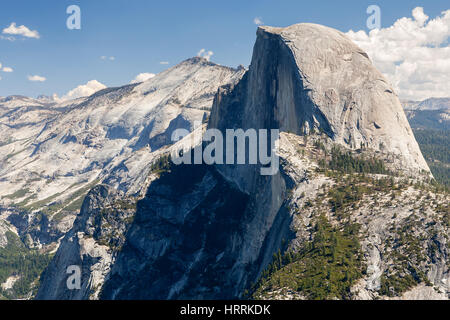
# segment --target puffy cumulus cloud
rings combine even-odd
[[[39,39],[40,37],[39,33],[35,30],[31,30],[27,27],[23,25],[19,26],[17,26],[15,22],[12,22],[10,26],[6,28],[4,28],[2,32],[3,34],[12,35],[20,35],[24,37],[31,38]]]
[[[29,81],[36,82],[45,82],[46,80],[46,78],[42,76],[36,75],[30,76],[32,75],[28,75],[27,77]]]
[[[263,22],[261,17],[255,17],[253,21],[255,25],[262,25],[265,23]]]
[[[446,97],[450,95],[450,49],[449,45],[450,29],[450,10],[444,11],[441,15],[431,19],[425,14],[422,7],[417,7],[412,12],[412,17],[404,17],[397,20],[391,27],[371,30],[368,34],[362,30],[355,32],[351,29],[346,35],[366,51],[375,65],[392,83],[400,97],[404,99],[421,100],[431,97]]]
[[[202,57],[209,61],[212,56],[214,55],[213,51],[208,51],[203,48],[197,53],[198,58],[199,57]]]
[[[3,67],[2,63],[0,63],[0,71],[7,72],[5,73],[9,73],[13,72],[13,69],[10,67]]]
[[[134,77],[136,78],[129,83],[133,84],[143,82],[148,80],[154,77],[156,75],[152,73],[141,73]]]
[[[100,90],[104,89],[107,87],[105,85],[96,80],[92,80],[87,82],[87,83],[83,85],[79,85],[79,86],[71,90],[65,95],[61,99],[66,100],[77,99],[77,98],[89,96]]]

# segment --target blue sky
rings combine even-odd
[[[255,18],[259,17],[265,25],[286,26],[301,22],[312,22],[326,25],[346,32],[350,30],[366,30],[366,8],[373,3],[382,9],[382,27],[388,27],[401,17],[410,17],[412,9],[421,5],[428,16],[435,17],[445,10],[450,9],[449,0],[413,1],[402,0],[378,1],[349,0],[338,1],[266,0],[214,1],[194,0],[190,1],[116,0],[85,0],[81,1],[51,0],[16,0],[2,2],[0,12],[0,31],[15,22],[39,33],[39,39],[16,36],[15,42],[0,38],[0,63],[5,67],[13,67],[13,72],[0,72],[0,96],[19,94],[30,96],[57,94],[61,96],[77,86],[94,79],[108,86],[116,86],[129,83],[137,74],[145,72],[157,73],[187,58],[195,56],[201,48],[215,52],[210,60],[223,65],[236,66],[240,64],[249,65],[256,32]],[[81,7],[81,30],[67,30],[66,25],[66,8],[73,3]],[[27,79],[28,75],[38,75],[46,78],[45,82],[34,82]],[[170,65],[161,65],[161,61],[167,61]],[[102,56],[115,58],[101,60]]]

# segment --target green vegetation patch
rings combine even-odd
[[[361,157],[357,157],[353,155],[350,151],[342,151],[340,147],[334,145],[331,151],[331,159],[327,164],[325,160],[322,160],[320,163],[321,167],[331,170],[339,171],[345,173],[361,173],[384,174],[388,174],[391,173],[387,170],[383,161],[375,158],[367,159]]]
[[[391,297],[400,295],[416,286],[417,284],[424,283],[427,285],[431,285],[424,272],[419,269],[419,265],[427,263],[432,250],[438,250],[435,248],[433,249],[434,242],[430,241],[429,248],[423,246],[425,239],[429,238],[429,234],[423,234],[423,227],[417,219],[416,215],[411,215],[403,222],[401,227],[391,226],[394,230],[393,236],[387,238],[387,244],[391,251],[384,254],[393,262],[386,269],[381,278],[381,287],[379,293]],[[429,249],[430,254],[426,254]]]
[[[41,273],[47,266],[51,260],[51,255],[46,254],[42,254],[37,250],[27,248],[16,234],[10,231],[6,231],[6,236],[8,240],[8,244],[4,248],[0,248],[0,283],[4,283],[10,276],[17,276],[18,280],[14,284],[11,289],[6,290],[0,289],[0,295],[7,299],[15,299],[26,298],[31,292],[31,296],[36,293],[38,280]]]
[[[150,172],[154,174],[161,174],[167,172],[169,172],[172,165],[173,165],[170,154],[164,154],[166,155],[162,155],[152,163],[150,168]]]
[[[24,188],[17,191],[12,194],[4,196],[6,198],[11,200],[18,199],[22,198],[28,195],[30,191],[28,188]]]
[[[262,298],[271,291],[282,288],[288,288],[299,293],[309,299],[321,300],[338,298],[339,299],[349,299],[351,295],[350,289],[363,275],[365,268],[358,233],[360,227],[356,224],[347,223],[342,229],[332,226],[324,215],[317,218],[314,230],[314,240],[310,242],[298,253],[287,252],[282,258],[280,253],[274,256],[274,261],[262,274],[261,278],[256,286],[252,296],[257,299]]]
[[[416,129],[414,132],[415,137],[436,181],[448,188],[450,187],[450,138],[449,131],[439,130],[434,130]]]
[[[98,179],[83,187],[71,194],[69,200],[52,203],[50,202],[58,197],[69,192],[67,191],[79,184],[74,184],[62,192],[53,195],[47,198],[30,204],[24,207],[25,210],[31,211],[41,209],[42,213],[46,214],[47,216],[51,216],[57,212],[61,210],[73,212],[79,211],[81,207],[85,197],[92,188],[99,183]],[[55,219],[61,218],[64,214],[61,216],[55,217]]]
[[[16,152],[9,154],[6,156],[6,160],[8,160],[16,156],[17,155],[22,153],[27,150],[26,148],[21,150],[20,150]]]

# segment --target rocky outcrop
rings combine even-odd
[[[105,279],[109,272],[110,267],[115,258],[114,253],[122,247],[129,220],[134,216],[133,201],[123,199],[118,203],[116,192],[108,186],[100,185],[90,191],[85,199],[80,212],[75,221],[73,227],[65,236],[61,242],[60,247],[52,261],[41,277],[41,285],[37,294],[36,299],[66,299],[78,300],[98,298],[99,293]],[[67,283],[73,266],[81,270],[80,279],[80,288],[70,288]]]
[[[210,127],[223,128],[228,126],[246,128],[278,128],[282,131],[300,134],[307,133],[312,130],[323,131],[336,142],[352,149],[363,147],[398,156],[398,166],[417,171],[429,171],[402,108],[401,104],[392,87],[383,76],[372,64],[366,53],[359,48],[343,34],[336,30],[315,24],[298,24],[285,28],[259,27],[251,65],[245,77],[234,89],[224,88],[219,93],[211,114]]]
[[[151,184],[145,198],[139,202],[133,224],[130,228],[125,245],[119,255],[103,288],[101,298],[108,299],[181,299],[225,297],[231,298],[238,295],[237,288],[231,279],[246,276],[233,269],[236,255],[243,247],[243,224],[248,218],[248,196],[226,181],[216,172],[206,165],[191,166],[181,165],[173,168],[170,173],[164,174],[156,181]]]
[[[38,298],[66,298],[141,299],[219,299],[238,298],[258,280],[263,270],[272,262],[275,251],[299,250],[314,237],[314,221],[320,210],[336,225],[342,220],[330,206],[327,196],[331,186],[339,182],[324,173],[324,163],[329,160],[332,148],[338,146],[371,159],[389,159],[400,176],[423,171],[428,178],[429,170],[421,154],[399,102],[391,87],[371,63],[366,54],[338,31],[317,25],[301,24],[282,29],[266,27],[259,28],[251,66],[241,80],[221,87],[215,97],[208,126],[223,132],[227,129],[278,129],[282,131],[277,150],[280,160],[280,170],[269,176],[261,175],[261,165],[171,165],[157,172],[158,176],[148,184],[143,184],[143,198],[137,201],[133,222],[122,221],[115,227],[122,230],[120,250],[112,249],[111,255],[103,255],[92,249],[104,242],[95,237],[88,249],[81,249],[80,240],[92,233],[85,223],[75,222],[76,228],[68,234],[44,277]],[[86,271],[82,288],[89,288],[75,295],[64,291],[65,270],[60,268],[63,251],[71,248],[69,239],[74,239],[73,255]],[[363,242],[362,254],[371,264],[371,271],[361,286],[375,298],[383,272],[395,272],[386,268],[391,260],[381,260],[381,253],[371,249],[374,244]],[[355,205],[345,218],[374,228],[361,230],[361,236],[378,241],[377,236],[385,236],[387,223],[382,224],[383,230],[368,217],[372,208],[358,211]],[[428,278],[435,283],[444,280],[449,269],[440,261],[448,255],[446,249],[440,249],[436,256],[430,257],[423,266],[439,275],[435,278],[429,271]],[[81,252],[89,252],[88,256],[102,255],[107,265],[99,277],[94,265],[80,261]],[[113,196],[106,196],[106,212],[116,212]],[[79,221],[92,220],[96,210],[84,210]],[[110,243],[118,236],[110,233],[103,241]],[[389,220],[387,205],[379,214]],[[440,222],[437,231],[445,232],[444,222]],[[376,190],[376,180],[370,188],[365,185],[364,190]],[[313,206],[314,199],[321,199],[322,206]],[[304,297],[303,293],[293,294],[290,290],[289,297]],[[401,209],[403,219],[411,211]],[[89,279],[105,279],[90,285]],[[437,209],[433,213],[441,217],[442,213]],[[440,289],[449,291],[446,283]],[[157,96],[158,91],[146,88]],[[439,256],[439,263],[431,261]],[[146,176],[141,176],[142,181],[148,181]],[[84,209],[91,200],[85,200]],[[61,288],[59,293],[51,288]]]
[[[196,122],[201,122],[208,116],[217,87],[238,80],[245,71],[241,68],[236,69],[218,65],[197,56],[162,72],[146,82],[101,90],[91,96],[57,103],[17,96],[0,99],[0,214],[9,214],[6,218],[15,223],[22,238],[29,237],[33,246],[50,250],[71,226],[85,195],[96,184],[103,182],[127,194],[134,194],[142,188],[151,163],[159,150],[172,143],[170,139],[172,132],[179,127],[192,131]]]
[[[322,297],[345,299],[450,299],[449,242],[449,197],[448,192],[436,190],[432,185],[416,183],[403,177],[389,174],[366,174],[350,173],[343,168],[325,169],[319,162],[325,160],[336,146],[332,140],[321,135],[309,136],[307,142],[297,135],[282,133],[280,141],[280,154],[282,158],[283,170],[295,180],[295,174],[307,168],[307,178],[296,182],[289,193],[288,206],[292,215],[291,229],[295,231],[295,238],[290,241],[288,252],[307,256],[319,248],[310,244],[317,236],[316,226],[319,217],[325,217],[336,228],[334,232],[351,227],[359,231],[353,235],[360,244],[345,253],[347,261],[342,265],[338,264],[336,268],[331,267],[340,250],[346,250],[332,242],[327,252],[314,258],[333,257],[328,263],[326,259],[307,261],[311,264],[304,267],[302,258],[287,260],[256,286],[256,292],[252,297],[258,299],[309,299]],[[357,257],[360,253],[362,264],[356,283],[349,282],[347,289],[338,294],[329,292],[349,279],[346,275],[340,279],[338,274],[350,274],[348,257]],[[315,268],[324,269],[322,284]],[[370,158],[376,155],[365,154],[362,159]],[[302,275],[311,267],[313,272]],[[308,276],[316,278],[308,283]],[[331,278],[326,278],[327,272],[331,273]],[[355,151],[353,157],[361,157]]]

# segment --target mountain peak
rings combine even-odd
[[[313,131],[326,133],[333,141],[350,149],[358,149],[362,145],[377,152],[393,154],[399,161],[399,167],[429,171],[394,89],[385,78],[372,64],[367,54],[340,31],[324,26],[307,23],[302,23],[283,28],[264,26],[258,28],[251,66],[246,77],[241,80],[242,84],[235,87],[234,92],[223,92],[213,109],[210,123],[212,127],[225,128],[230,124],[225,121],[239,122],[243,128],[261,128],[265,126],[302,135]],[[233,101],[237,96],[241,101],[241,110],[233,110]]]
[[[221,68],[233,71],[239,71],[246,70],[246,69],[243,65],[239,65],[239,66],[235,68],[227,66],[221,65],[217,63],[211,61],[206,58],[198,56],[196,56],[187,59],[179,63],[176,67],[178,66],[191,65],[208,66]]]
[[[186,59],[179,64],[193,64],[210,65],[214,66],[219,65],[203,57],[197,56]]]

